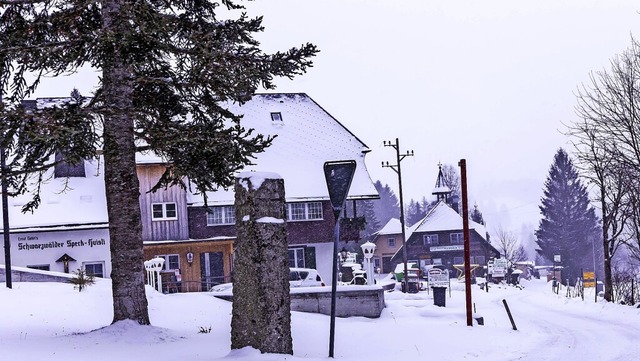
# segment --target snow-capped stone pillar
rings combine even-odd
[[[291,330],[289,279],[284,181],[278,174],[259,172],[243,172],[237,177],[235,185],[235,199],[237,238],[235,242],[233,305],[231,328],[231,347],[236,350],[250,345],[264,353],[276,353],[293,354]]]

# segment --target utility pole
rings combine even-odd
[[[396,172],[398,176],[399,192],[400,214],[400,218],[402,237],[402,253],[404,268],[403,286],[402,288],[403,292],[407,292],[408,284],[407,280],[408,274],[405,232],[405,224],[403,200],[402,183],[401,168],[400,164],[403,159],[408,156],[414,156],[413,150],[407,151],[401,155],[399,141],[397,137],[394,144],[390,141],[384,141],[383,143],[385,147],[393,147],[396,151],[397,158],[395,166],[387,161],[388,162],[382,162],[382,168],[390,168]]]

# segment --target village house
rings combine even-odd
[[[464,271],[464,251],[463,218],[458,212],[457,200],[450,197],[451,190],[445,181],[441,168],[432,194],[436,196],[436,203],[427,213],[424,217],[407,229],[405,233],[407,239],[405,243],[407,258],[407,262],[417,264],[423,270],[432,265],[447,269],[451,277],[460,277]],[[494,257],[499,257],[499,252],[490,243],[488,233],[483,225],[469,220],[470,251],[472,274],[476,276],[483,276],[485,267],[488,260]],[[400,246],[391,259],[392,267],[403,262],[403,250]],[[400,229],[398,225],[396,236],[400,235]]]
[[[392,258],[400,248],[403,243],[400,220],[396,218],[391,218],[382,228],[374,234],[373,242],[376,246],[373,259],[374,261],[374,266],[378,273],[389,273],[394,271],[395,265],[392,261]]]
[[[317,268],[327,283],[331,281],[331,270],[334,220],[323,171],[324,162],[336,160],[356,160],[357,167],[348,197],[351,202],[379,198],[367,171],[364,159],[369,150],[366,145],[308,96],[301,94],[258,94],[243,106],[231,105],[229,110],[244,115],[242,125],[264,135],[277,136],[265,152],[258,154],[253,164],[243,171],[261,171],[278,173],[284,180],[287,205],[287,221],[290,267]],[[220,189],[207,195],[208,203],[205,209],[204,196],[175,186],[149,193],[164,170],[165,161],[152,154],[141,154],[136,157],[138,177],[140,181],[140,198],[145,260],[158,256],[165,259],[163,278],[171,291],[193,291],[208,290],[213,284],[231,281],[235,232],[234,194],[232,190]],[[42,189],[43,203],[32,213],[22,214],[19,207],[27,201],[28,195],[10,199],[10,217],[12,252],[12,265],[54,271],[67,272],[82,268],[101,277],[110,277],[110,263],[108,222],[102,165],[100,160],[88,160],[65,173],[55,169]],[[36,99],[33,106],[51,106],[65,98]],[[345,229],[343,233],[353,235],[353,230]]]

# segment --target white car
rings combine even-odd
[[[326,286],[321,277],[315,269],[301,268],[290,268],[290,272],[289,277],[290,287],[307,287]],[[222,293],[227,294],[231,294],[233,290],[233,283],[226,283],[214,286],[210,290],[210,292]]]
[[[326,286],[321,277],[315,269],[303,268],[290,268],[290,287],[305,287]]]

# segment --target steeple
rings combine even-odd
[[[432,192],[433,195],[436,195],[438,201],[444,201],[445,203],[449,203],[449,197],[451,190],[447,184],[444,177],[442,170],[442,165],[440,162],[438,165],[439,169],[439,173],[436,182],[435,187]]]

